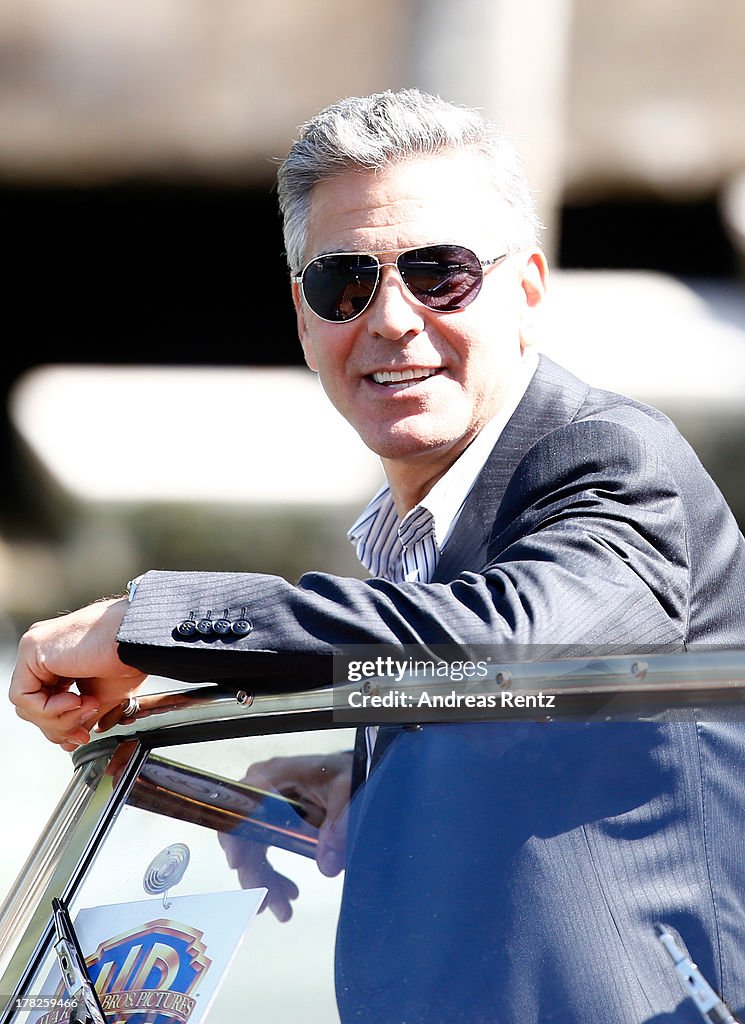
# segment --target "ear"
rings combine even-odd
[[[291,285],[292,295],[292,299],[296,314],[298,335],[303,351],[306,363],[311,370],[317,373],[317,365],[313,353],[313,346],[308,329],[302,297],[299,285],[293,282]]]
[[[525,304],[521,320],[521,347],[524,351],[526,347],[534,344],[539,311],[547,292],[549,272],[546,256],[541,250],[537,249],[530,253],[522,273],[521,284],[525,299]]]

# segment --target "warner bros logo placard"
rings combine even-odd
[[[143,910],[163,909],[159,900],[86,909],[79,912],[75,922],[89,974],[98,994],[109,1024],[198,1024],[205,1014],[249,924],[260,907],[266,890],[259,889],[173,899],[173,915],[143,920]],[[32,1019],[34,1024],[67,1024],[71,1009],[60,1006]],[[69,994],[60,980],[54,996],[61,1002]],[[111,937],[114,924],[126,926]],[[52,978],[59,979],[59,968],[55,966]]]

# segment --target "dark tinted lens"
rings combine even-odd
[[[306,302],[318,316],[328,321],[341,322],[346,321],[360,314],[368,305],[374,292],[378,274],[378,264],[374,257],[366,255],[332,254],[318,257],[307,266],[303,274],[302,285]]]
[[[475,299],[479,292],[483,278],[483,271],[478,258],[470,249],[456,245],[435,245],[409,251],[398,257],[398,268],[406,285],[415,297],[429,308],[442,312],[449,312],[462,309]]]

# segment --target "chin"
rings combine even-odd
[[[363,438],[367,447],[381,458],[388,460],[413,460],[419,458],[425,458],[429,455],[440,453],[457,443],[451,435],[433,434],[416,435],[408,434],[404,436],[396,436]]]
[[[397,418],[391,417],[385,420],[368,416],[361,423],[361,417],[351,424],[356,430],[365,445],[382,459],[391,460],[407,460],[421,458],[445,452],[455,446],[460,451],[469,442],[463,438],[471,439],[475,432],[471,410],[464,410],[465,415],[457,416],[458,410],[451,407],[443,410],[441,405],[439,416],[433,409]],[[442,413],[449,412],[449,418]]]

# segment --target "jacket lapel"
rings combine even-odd
[[[522,400],[508,422],[471,490],[451,537],[440,558],[432,582],[449,582],[465,571],[478,572],[484,565],[488,542],[507,486],[520,462],[534,444],[551,431],[570,422],[577,414],[588,394],[588,386],[546,357],[541,356],[535,373]]]

